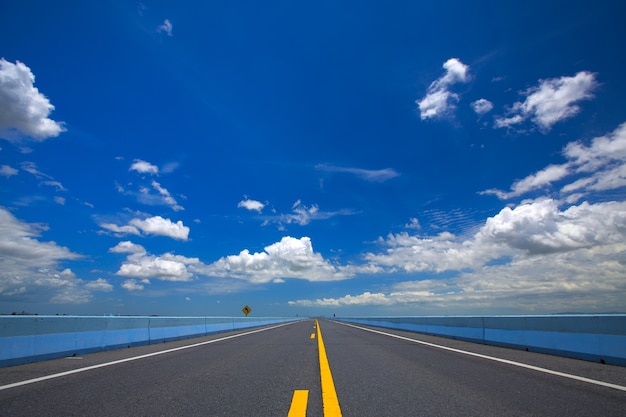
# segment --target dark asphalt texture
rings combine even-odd
[[[256,416],[287,416],[294,389],[309,389],[308,416],[323,416],[322,408],[317,340],[309,337],[314,331],[314,320],[306,320],[278,328],[214,343],[0,391],[0,416]],[[626,416],[626,392],[446,351],[364,331],[326,320],[319,321],[343,417],[424,416]],[[387,331],[421,340],[531,364],[616,384],[626,385],[626,368],[480,345],[404,332]],[[243,331],[194,339],[88,355],[79,359],[63,359],[0,369],[0,385],[72,369],[222,337]]]

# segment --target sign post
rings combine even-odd
[[[246,318],[251,311],[251,308],[247,305],[242,309],[242,312],[245,314]]]

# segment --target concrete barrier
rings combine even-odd
[[[112,316],[108,317],[66,316],[0,316],[0,367],[15,365],[63,357],[81,355],[94,352],[163,342],[267,325],[275,324],[298,320],[297,318],[226,317],[126,317]]]
[[[395,317],[354,317],[336,318],[341,321],[446,337],[491,345],[501,346],[586,360],[622,366],[626,366],[626,314],[603,314],[601,315],[556,315],[534,316],[457,316]]]

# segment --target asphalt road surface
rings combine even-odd
[[[305,320],[289,324],[220,334],[194,339],[86,355],[0,369],[0,416],[244,416],[267,417],[338,416],[499,416],[626,416],[626,368],[494,347],[404,332],[348,325],[330,321]]]

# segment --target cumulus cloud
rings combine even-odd
[[[612,202],[593,204],[585,202],[561,210],[555,200],[543,199],[535,202],[521,205],[513,209],[506,207],[497,215],[488,219],[474,239],[477,244],[488,242],[492,244],[505,245],[507,248],[521,250],[531,255],[558,252],[567,252],[575,249],[620,243],[626,238],[626,202]]]
[[[493,104],[489,100],[482,98],[480,99],[475,101],[471,103],[471,106],[475,113],[481,116],[489,112],[493,109]]]
[[[403,226],[407,229],[413,229],[417,230],[421,229],[421,226],[418,219],[416,218],[411,218],[409,223],[408,223]]]
[[[131,241],[121,241],[116,246],[109,249],[109,252],[114,253],[147,253],[144,247],[140,245],[132,243]]]
[[[157,27],[157,32],[165,33],[168,36],[173,36],[173,26],[169,19],[165,19],[163,23]]]
[[[386,290],[331,298],[290,301],[292,305],[327,307],[413,304],[424,314],[446,308],[446,311],[464,314],[492,309],[498,313],[541,310],[550,313],[580,309],[588,311],[605,311],[623,306],[626,301],[626,283],[623,270],[626,260],[626,202],[584,203],[562,208],[554,200],[544,199],[505,209],[489,218],[478,232],[467,240],[461,240],[448,233],[428,237],[412,236],[407,233],[391,234],[378,242],[387,248],[383,253],[367,253],[366,260],[386,273],[448,272],[439,278],[396,283]]]
[[[534,190],[546,188],[559,181],[569,180],[560,190],[567,200],[574,201],[566,195],[576,193],[576,200],[590,193],[618,189],[626,186],[626,122],[611,132],[606,135],[594,138],[588,146],[580,141],[571,142],[565,146],[562,152],[567,161],[562,164],[552,164],[531,175],[514,183],[508,192],[495,189],[486,190],[480,193],[495,195],[501,199],[508,199],[524,195]]]
[[[389,305],[394,303],[393,299],[383,293],[377,293],[365,292],[357,296],[348,295],[338,298],[325,298],[313,300],[307,300],[289,301],[289,305],[299,305],[309,307],[315,306],[322,307],[329,307],[373,305]]]
[[[99,226],[114,233],[119,236],[127,234],[140,235],[153,235],[170,237],[174,239],[186,241],[190,232],[190,228],[184,225],[182,221],[173,222],[169,219],[164,218],[160,216],[156,216],[143,219],[136,218],[129,221],[127,225],[120,226],[112,223],[100,223]]]
[[[144,284],[149,282],[150,279],[155,279],[163,281],[184,282],[192,280],[195,272],[199,271],[206,266],[197,258],[190,258],[170,253],[166,253],[158,256],[148,253],[143,246],[128,241],[124,241],[109,249],[109,252],[116,253],[124,253],[128,254],[125,260],[121,265],[115,275],[131,278],[141,279]],[[125,282],[122,286],[129,290],[140,290],[144,287],[139,284],[133,279]]]
[[[352,272],[333,265],[323,258],[321,254],[314,252],[310,237],[294,238],[286,235],[280,241],[265,247],[263,252],[250,253],[246,248],[237,255],[225,256],[209,266],[203,271],[206,275],[228,277],[242,279],[254,283],[265,283],[288,278],[304,279],[310,281],[333,281],[346,279],[352,276]]]
[[[171,237],[170,238],[187,241],[190,229],[186,226],[180,220],[175,223],[168,219],[166,219],[160,216],[155,216],[144,219],[132,219],[129,224],[136,227],[144,233],[147,234]]]
[[[90,290],[94,291],[103,292],[109,292],[113,290],[113,286],[105,279],[103,278],[99,278],[94,281],[90,281],[85,284],[85,287]]]
[[[443,68],[446,70],[445,74],[431,84],[428,89],[426,96],[421,99],[416,101],[420,111],[420,115],[422,120],[439,117],[447,114],[454,109],[459,100],[459,94],[450,91],[450,87],[455,84],[468,82],[469,78],[468,73],[469,67],[456,58],[451,58],[443,64]]]
[[[365,292],[361,294],[332,298],[289,301],[291,305],[313,307],[347,307],[377,305],[388,306],[411,306],[415,314],[439,314],[443,308],[449,314],[501,314],[525,312],[544,314],[573,311],[605,312],[609,309],[621,309],[626,302],[626,283],[623,273],[626,244],[616,244],[590,249],[583,249],[547,256],[516,259],[505,265],[488,266],[476,271],[465,272],[451,278],[430,279],[397,283],[385,291],[376,293]]]
[[[144,285],[140,283],[133,279],[131,279],[123,282],[121,286],[125,289],[129,291],[140,291],[144,289]]]
[[[84,303],[90,301],[93,288],[88,287],[87,282],[78,278],[69,268],[60,269],[61,263],[81,258],[81,256],[54,242],[41,240],[41,233],[48,229],[44,225],[24,222],[18,219],[5,209],[0,207],[0,300],[23,300],[40,302],[63,303]]]
[[[145,253],[133,253],[127,257],[126,261],[122,264],[116,274],[120,276],[137,278],[154,279],[165,281],[190,281],[194,275],[188,269],[189,264],[198,264],[201,262],[196,258],[187,258],[183,256],[168,253],[158,256],[152,255]]]
[[[519,101],[513,104],[506,116],[500,116],[495,118],[495,127],[498,128],[515,126],[529,119],[544,132],[549,131],[555,123],[568,119],[579,113],[580,109],[577,103],[583,100],[591,99],[598,84],[594,73],[582,71],[572,77],[566,76],[538,81],[540,85],[530,88],[522,93],[525,97],[524,101]]]
[[[151,174],[155,175],[159,173],[158,167],[148,162],[139,159],[135,159],[132,165],[130,166],[129,171],[135,171],[139,173],[144,173]]]
[[[35,78],[29,67],[18,61],[14,64],[0,57],[0,137],[10,141],[16,142],[24,138],[29,138],[39,142],[48,138],[57,136],[65,130],[62,122],[56,122],[48,117],[55,108],[45,96],[34,86]]]
[[[358,168],[341,167],[324,164],[318,164],[315,168],[320,171],[335,173],[333,172],[352,174],[364,180],[372,182],[383,182],[401,175],[393,169],[388,168],[377,170],[370,170]]]
[[[247,198],[246,199],[239,202],[237,206],[239,208],[244,208],[251,211],[256,211],[261,214],[261,212],[265,206],[266,205],[256,200],[252,200]]]
[[[578,249],[621,243],[626,237],[626,202],[612,202],[592,204],[585,202],[562,209],[554,199],[543,199],[510,208],[503,208],[497,215],[488,218],[480,229],[471,237],[465,240],[460,240],[455,236],[445,231],[435,236],[426,236],[410,235],[406,232],[388,235],[385,239],[380,238],[379,243],[387,248],[383,253],[367,253],[364,258],[372,264],[384,267],[391,272],[439,272],[481,268],[490,262],[504,257],[523,256],[566,252]]]

